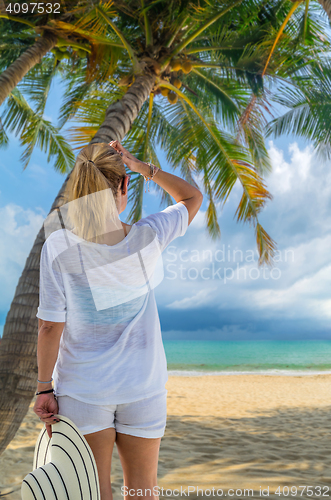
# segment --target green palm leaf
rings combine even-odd
[[[20,92],[24,95],[28,97],[35,106],[35,111],[39,114],[44,112],[47,100],[52,83],[58,72],[58,68],[55,66],[52,58],[47,58],[42,65],[38,65],[29,72],[19,86]]]
[[[210,180],[209,181],[208,172],[205,168],[204,175],[204,187],[208,197],[208,202],[206,214],[206,218],[207,226],[211,235],[213,239],[219,238],[221,234],[220,228],[218,222],[218,216],[216,206],[214,199],[214,195]]]
[[[3,126],[2,121],[1,119],[0,121],[0,147],[6,147],[9,143],[9,139]]]
[[[272,134],[277,137],[281,134],[291,134],[303,137],[312,141],[318,155],[322,158],[329,159],[331,157],[331,68],[330,63],[314,64],[310,66],[311,74],[308,76],[295,78],[296,86],[283,85],[274,97],[274,100],[289,110],[282,115],[276,118],[269,123],[266,132],[269,137]]]
[[[1,118],[4,128],[20,137],[21,146],[26,146],[21,158],[23,162],[24,169],[26,168],[33,152],[36,146],[48,155],[47,161],[53,160],[55,169],[63,173],[68,173],[74,165],[74,156],[71,148],[56,128],[49,121],[44,119],[43,116],[37,113],[32,109],[19,90],[15,89],[10,95],[7,101],[6,106]]]

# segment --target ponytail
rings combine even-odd
[[[118,221],[118,213],[116,203],[118,189],[126,173],[122,157],[112,148],[107,144],[103,143],[89,145],[81,150],[77,157],[75,165],[68,182],[68,216],[71,222],[75,227],[75,233],[80,237],[86,240],[94,240],[97,244],[101,237],[105,232],[106,221],[112,218]]]

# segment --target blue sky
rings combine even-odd
[[[329,287],[331,275],[330,255],[331,245],[331,172],[328,164],[317,159],[310,144],[290,136],[267,142],[274,170],[266,180],[274,199],[267,204],[260,218],[262,225],[277,243],[278,252],[274,268],[259,268],[253,227],[235,222],[234,214],[241,195],[240,185],[236,185],[224,208],[218,207],[221,239],[215,242],[207,234],[205,218],[206,202],[184,235],[172,242],[163,254],[164,280],[155,290],[164,339],[236,340],[277,339],[285,340],[331,338],[330,322],[331,306]],[[51,163],[47,163],[45,155],[38,151],[34,153],[27,169],[23,171],[19,158],[22,152],[18,140],[12,137],[9,147],[0,153],[0,214],[2,223],[0,227],[0,279],[2,284],[0,295],[0,325],[4,324],[17,283],[34,240],[64,180],[64,176],[54,171]],[[55,121],[61,96],[61,86],[52,89],[45,115]],[[150,191],[144,198],[143,215],[160,210],[156,192]],[[160,157],[163,168],[169,170],[162,153]]]

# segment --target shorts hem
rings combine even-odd
[[[108,425],[107,426],[100,428],[99,428],[96,430],[89,430],[86,432],[83,430],[79,429],[82,435],[85,435],[94,433],[102,431],[102,430],[111,429],[111,428],[116,430],[114,426]]]
[[[116,433],[124,434],[129,435],[136,437],[142,437],[140,438],[151,439],[161,438],[165,435],[165,431],[164,429],[163,433],[159,431],[152,432],[140,429],[121,429],[116,428]]]

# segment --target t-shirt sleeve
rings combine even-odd
[[[39,297],[39,306],[36,316],[42,320],[56,322],[66,322],[66,299],[63,281],[63,276],[55,258],[54,260],[48,247],[48,241],[47,239],[42,248],[40,260],[40,274]]]
[[[161,252],[172,241],[176,238],[185,234],[188,227],[188,211],[186,207],[183,203],[179,202],[165,208],[165,209],[159,212],[152,214],[145,218],[145,221],[149,223],[156,231],[161,248]]]

